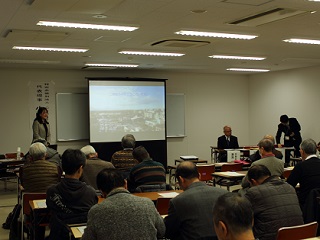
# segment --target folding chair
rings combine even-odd
[[[276,240],[298,240],[308,238],[316,237],[317,230],[318,224],[317,222],[313,222],[311,223],[300,225],[289,227],[283,227],[278,230],[278,232]]]
[[[168,214],[169,204],[169,203],[172,198],[159,197],[156,202],[156,208],[158,211],[160,215],[166,215]]]
[[[213,164],[196,164],[197,168],[200,175],[200,181],[203,181],[207,183],[207,184],[211,182],[212,182],[212,173],[216,172],[215,171],[215,165]]]

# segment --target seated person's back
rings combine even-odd
[[[104,169],[98,174],[97,179],[98,187],[106,198],[104,201],[96,205],[89,210],[87,227],[81,240],[102,240],[106,239],[119,240],[133,239],[146,240],[154,240],[164,235],[165,227],[162,219],[155,207],[153,202],[149,199],[135,196],[126,190],[127,186],[126,182],[119,170],[113,169]]]
[[[92,146],[88,145],[80,149],[86,156],[87,160],[85,168],[83,169],[83,173],[80,179],[82,181],[93,187],[95,189],[97,189],[96,178],[99,172],[102,170],[106,168],[114,168],[114,166],[109,162],[102,160],[98,158],[98,154]]]
[[[122,137],[121,143],[123,150],[118,151],[113,154],[111,159],[111,163],[113,164],[115,168],[120,168],[129,170],[133,167],[139,163],[133,156],[132,153],[135,146],[135,139],[133,135],[132,134],[128,134]]]
[[[46,201],[48,209],[51,210],[52,214],[50,224],[50,232],[49,239],[54,240],[58,239],[60,240],[69,239],[69,233],[66,224],[86,222],[89,209],[98,202],[95,190],[90,186],[83,182],[79,181],[86,163],[86,156],[79,150],[66,149],[62,156],[62,167],[66,177],[58,184],[51,187],[47,190],[47,197]]]
[[[136,188],[142,185],[164,185],[165,187],[166,181],[166,172],[164,166],[160,163],[152,160],[149,154],[145,148],[141,146],[134,149],[133,154],[134,158],[138,160],[140,163],[132,168],[130,172],[128,181],[130,191],[135,191]],[[165,188],[161,190],[165,190]]]
[[[20,168],[19,173],[20,180],[25,192],[45,192],[50,186],[59,182],[60,180],[61,172],[60,168],[56,165],[46,160],[45,161],[47,150],[45,145],[39,142],[31,144],[29,151],[29,162]]]

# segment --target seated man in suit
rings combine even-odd
[[[168,215],[164,220],[166,227],[166,237],[170,239],[217,239],[212,220],[212,208],[215,204],[219,196],[220,196],[228,192],[224,189],[209,186],[199,180],[200,176],[196,166],[193,162],[186,161],[179,164],[176,170],[176,177],[178,180],[180,187],[184,191],[174,198],[170,200]]]
[[[258,149],[255,153],[249,156],[249,160],[252,162],[256,161],[262,158],[261,157],[259,150]],[[283,156],[281,152],[275,149],[275,147],[273,146],[272,152],[275,156],[276,158],[281,159],[283,158]],[[262,138],[264,139],[268,139],[272,141],[272,142],[274,146],[275,144],[275,140],[273,136],[271,135],[266,135]]]
[[[248,170],[248,178],[252,186],[246,193],[245,195],[251,203],[254,214],[254,223],[253,230],[255,238],[259,238],[259,240],[268,240],[275,239],[279,228],[299,225],[303,224],[302,214],[296,192],[294,188],[276,176],[271,176],[271,174],[267,167],[263,165],[255,165]]]
[[[80,179],[80,181],[86,182],[88,184],[97,190],[98,189],[96,183],[96,178],[99,172],[105,168],[114,168],[114,166],[109,162],[102,160],[98,158],[98,154],[95,150],[91,145],[87,145],[80,149],[86,156],[87,159],[85,168],[83,169],[83,173]]]
[[[268,139],[262,139],[259,143],[258,145],[260,154],[262,157],[261,159],[252,163],[251,167],[257,165],[262,165],[266,166],[271,173],[272,177],[273,176],[281,177],[284,171],[284,162],[281,160],[275,157],[272,151],[274,145],[272,141]],[[243,179],[242,182],[242,188],[246,188],[250,187],[250,182],[247,174]]]
[[[123,150],[118,151],[113,154],[111,159],[111,163],[113,164],[115,168],[120,168],[129,170],[134,166],[138,164],[138,161],[133,157],[132,153],[135,146],[135,139],[133,135],[131,134],[127,134],[122,138],[121,143]]]
[[[139,164],[133,167],[130,172],[128,182],[129,186],[129,190],[132,192],[136,191],[136,188],[142,185],[157,185],[159,189],[155,190],[166,190],[166,170],[162,164],[153,160],[152,159],[147,151],[143,146],[139,146],[133,150],[133,157],[138,160]]]
[[[316,154],[317,149],[316,142],[311,139],[306,139],[301,143],[300,147],[300,151],[302,159],[302,162],[297,164],[292,171],[289,177],[288,176],[287,182],[294,187],[300,182],[299,194],[298,192],[299,201],[302,208],[305,203],[306,199],[309,193],[313,189],[320,188],[320,160]]]
[[[79,223],[83,223],[87,221],[87,214],[90,208],[98,202],[96,191],[90,186],[83,182],[79,181],[86,163],[86,155],[79,150],[67,149],[62,156],[62,168],[65,173],[65,178],[62,179],[60,183],[49,188],[47,191],[46,203],[48,208],[52,213],[50,223],[50,231],[49,240],[61,240],[70,239],[69,235],[69,231],[66,226],[68,224]]]
[[[232,130],[230,126],[224,126],[223,130],[224,134],[218,138],[217,147],[219,149],[234,149],[239,148],[238,140],[237,137],[232,135]],[[225,152],[221,152],[218,157],[220,162],[227,162],[227,155]]]
[[[215,231],[217,235],[219,240],[244,240],[255,239],[253,233],[252,229],[253,223],[253,212],[251,204],[246,198],[242,197],[236,193],[229,192],[219,197],[213,209],[213,219]]]
[[[162,217],[160,216],[155,207],[153,202],[149,199],[136,196],[127,191],[127,181],[123,178],[123,174],[116,169],[104,169],[98,174],[97,179],[98,188],[101,190],[105,198],[103,202],[92,207],[89,212],[88,217],[87,227],[84,232],[82,240],[99,240],[110,239],[115,240],[138,239],[154,239],[161,238],[165,232],[165,228]]]

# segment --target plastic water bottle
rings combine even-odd
[[[17,155],[16,159],[19,160],[21,160],[21,149],[19,146],[17,149]]]

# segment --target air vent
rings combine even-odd
[[[253,15],[240,19],[230,22],[229,24],[237,25],[242,26],[258,26],[280,20],[306,13],[307,11],[298,10],[285,8],[276,8],[270,10]]]
[[[152,43],[151,46],[163,47],[182,48],[187,48],[204,46],[210,44],[210,42],[208,41],[201,41],[191,40],[173,39],[166,39],[168,40],[163,40],[156,42]]]

